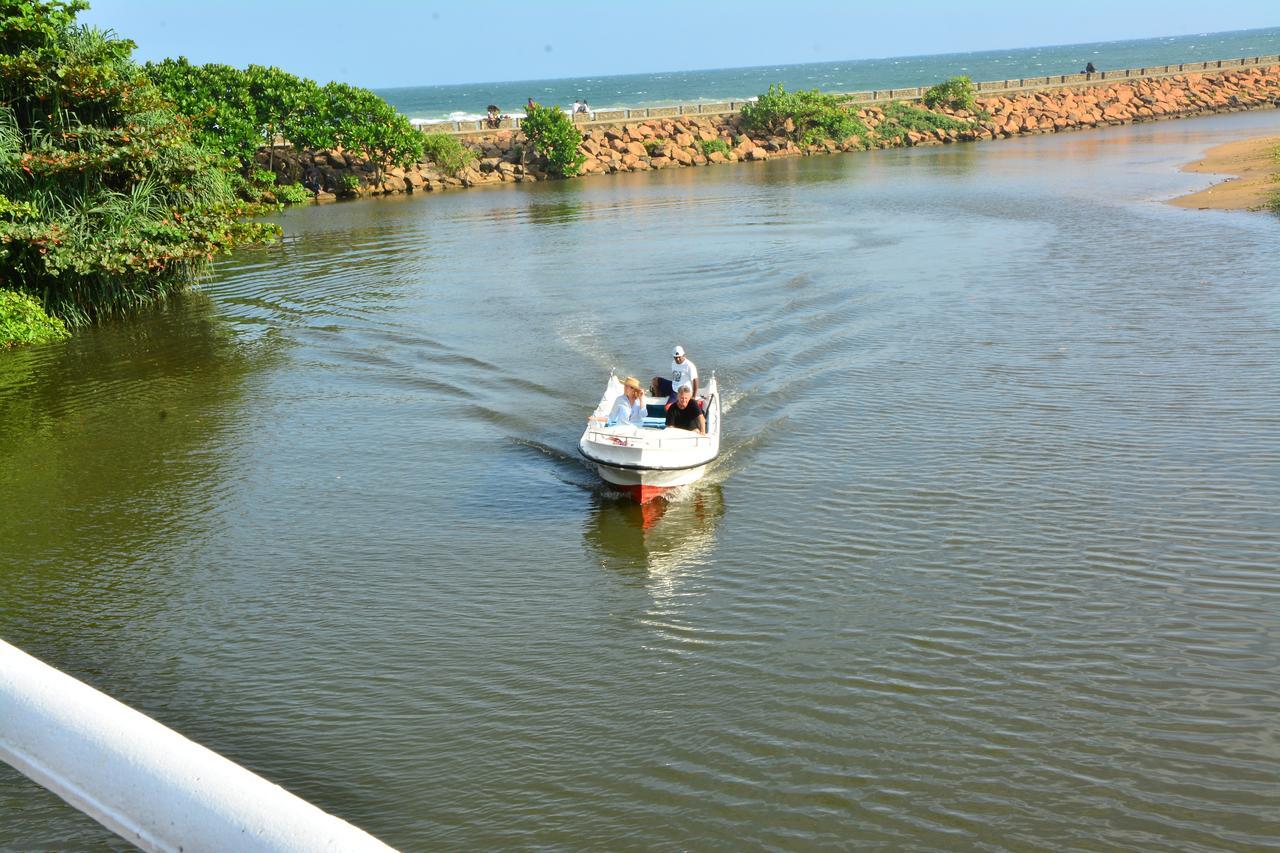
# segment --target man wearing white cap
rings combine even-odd
[[[682,346],[676,345],[673,350],[673,359],[670,379],[655,376],[651,384],[651,390],[655,396],[667,395],[669,403],[675,401],[677,389],[686,384],[691,387],[693,396],[696,400],[698,389],[698,375],[696,367],[693,362],[688,359]]]

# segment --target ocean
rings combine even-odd
[[[1089,61],[1099,70],[1275,54],[1280,54],[1280,27],[1132,40],[960,53],[692,71],[658,71],[640,74],[376,89],[377,93],[412,120],[423,122],[481,118],[489,104],[498,105],[504,113],[517,115],[530,96],[540,103],[570,106],[575,100],[586,98],[593,109],[634,108],[686,103],[744,100],[765,92],[772,83],[782,83],[789,89],[819,89],[830,93],[913,87],[965,74],[976,81],[1080,72]]]

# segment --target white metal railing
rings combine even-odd
[[[372,836],[87,685],[0,640],[0,759],[141,849],[152,851],[383,851],[392,849]],[[41,838],[29,839],[39,847]]]

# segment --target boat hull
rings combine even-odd
[[[693,483],[702,478],[706,471],[707,465],[677,471],[643,470],[617,468],[596,462],[595,467],[603,480],[613,487],[629,495],[638,503],[646,503],[672,489]]]

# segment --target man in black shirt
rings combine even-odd
[[[683,385],[678,389],[675,402],[668,405],[666,412],[666,426],[694,431],[700,434],[706,434],[706,420],[698,404],[692,401],[692,388],[688,385]]]

